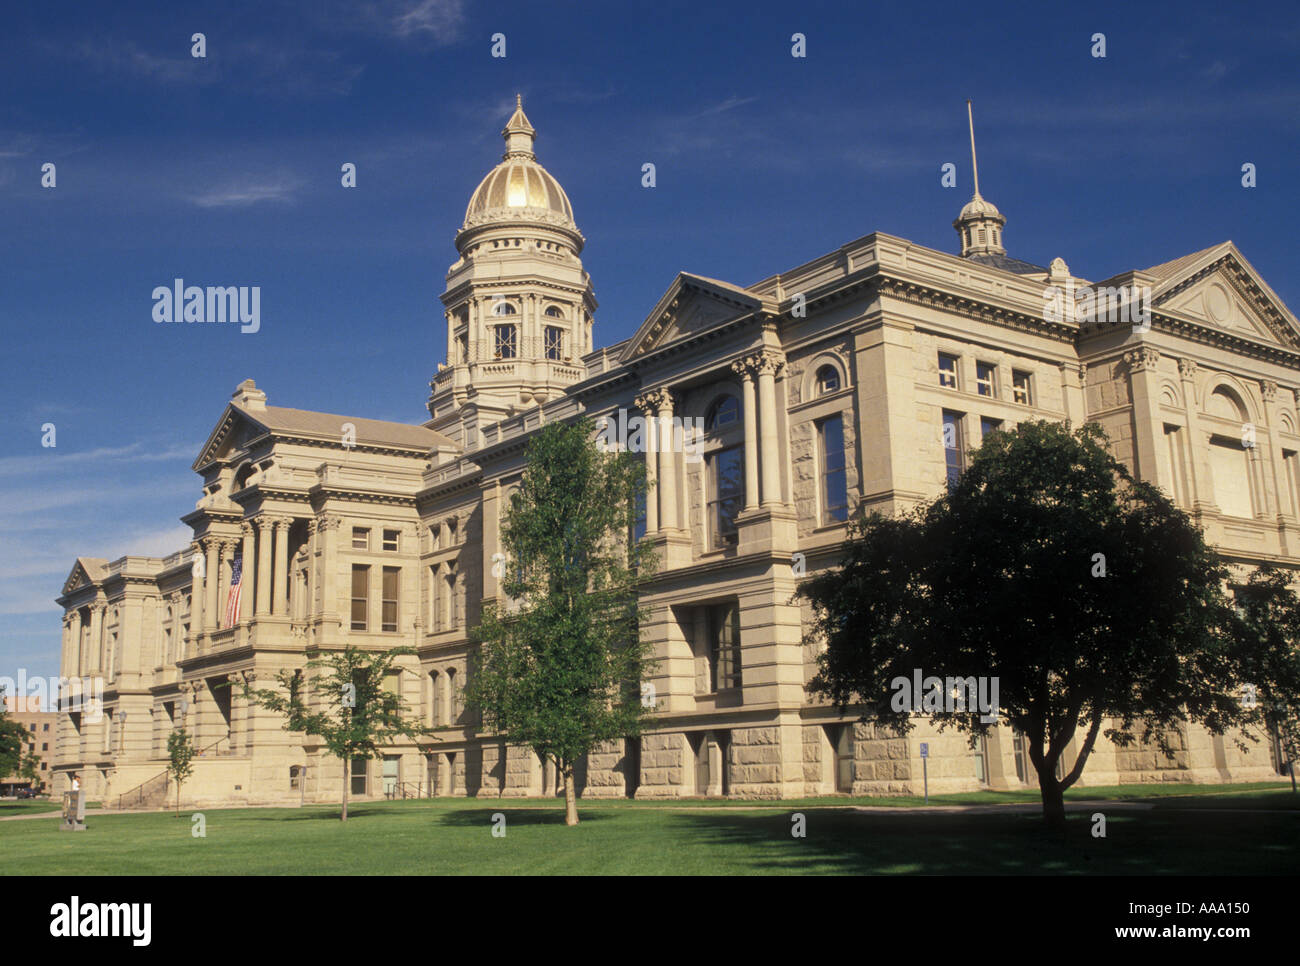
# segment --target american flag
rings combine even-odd
[[[242,583],[242,557],[235,557],[232,563],[231,583],[226,608],[223,627],[233,627],[239,620]]]

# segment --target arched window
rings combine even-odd
[[[557,306],[552,305],[547,307],[544,313],[547,317],[556,318],[563,318],[563,311]]]
[[[741,413],[739,402],[734,395],[727,394],[718,399],[711,407],[706,418],[706,429],[711,431],[725,427],[738,421]]]
[[[448,668],[446,674],[446,683],[444,689],[444,708],[442,713],[446,724],[454,724],[459,714],[459,695],[457,689],[457,676],[455,668]]]
[[[824,395],[838,391],[842,387],[839,372],[833,365],[824,365],[817,370],[815,381],[815,391],[818,396]]]
[[[1208,414],[1231,421],[1244,421],[1246,417],[1244,408],[1234,393],[1224,387],[1219,387],[1211,395],[1207,401],[1206,408]]]
[[[429,702],[428,725],[437,726],[442,724],[441,711],[443,704],[441,699],[442,681],[442,676],[436,669],[428,674],[429,686]]]
[[[514,306],[510,302],[503,300],[499,300],[494,303],[492,311],[494,315],[501,316],[515,315],[517,312]]]

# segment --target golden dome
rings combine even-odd
[[[464,225],[465,229],[495,222],[534,221],[576,231],[571,204],[557,180],[537,162],[533,149],[536,133],[523,111],[520,99],[517,94],[517,108],[502,133],[508,147],[502,161],[487,174],[473,194],[467,208]]]

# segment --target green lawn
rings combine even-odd
[[[1236,791],[1167,788],[1144,790],[1159,807],[1141,811],[1114,809],[1107,815],[1107,838],[1091,838],[1088,813],[1072,814],[1066,840],[1045,833],[1038,814],[972,814],[854,811],[845,799],[822,800],[839,806],[692,801],[668,806],[624,801],[581,803],[582,824],[576,828],[564,827],[562,803],[542,800],[416,800],[355,805],[346,824],[337,821],[337,808],[206,810],[206,837],[192,837],[191,813],[89,814],[85,833],[59,832],[57,819],[0,822],[0,849],[8,875],[41,874],[764,874],[1293,874],[1300,856],[1300,828],[1290,787],[1270,785]],[[791,837],[791,814],[798,810],[806,816],[806,838]],[[506,836],[492,837],[492,816],[499,811],[506,816]],[[943,797],[943,801],[999,801],[1001,794]],[[1251,808],[1250,818],[1202,809]]]

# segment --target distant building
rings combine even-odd
[[[182,793],[196,803],[336,800],[342,771],[316,737],[283,732],[280,718],[245,702],[234,682],[267,683],[278,670],[302,668],[306,648],[415,646],[391,682],[437,737],[398,744],[379,762],[357,763],[351,794],[529,795],[554,792],[557,778],[531,751],[480,732],[462,702],[471,627],[500,590],[494,572],[503,507],[520,478],[530,434],[551,421],[632,413],[703,420],[697,453],[671,447],[646,457],[654,487],[642,521],[663,562],[643,601],[651,616],[644,632],[661,660],[652,684],[658,712],[645,736],[599,748],[580,775],[584,795],[794,797],[820,793],[920,793],[920,742],[927,742],[931,792],[1037,787],[1022,739],[1003,726],[972,750],[962,736],[922,727],[900,739],[806,695],[817,649],[803,640],[810,615],[791,599],[802,574],[836,566],[848,517],[860,509],[899,512],[939,494],[990,430],[1037,418],[1102,423],[1120,460],[1170,493],[1241,573],[1263,562],[1300,566],[1300,323],[1231,242],[1089,284],[1056,258],[1047,269],[1006,254],[1003,215],[977,191],[954,223],[961,246],[955,255],[875,232],[748,286],[681,272],[629,340],[598,349],[592,340],[596,297],[580,258],[585,243],[566,192],[534,156],[535,131],[519,106],[505,128],[506,153],[471,196],[443,293],[448,354],[431,379],[427,423],[412,425],[273,406],[251,379],[240,384],[193,463],[203,491],[187,522],[195,540],[168,558],[78,559],[64,587],[63,675],[105,677],[104,715],[62,714],[58,772],[79,772],[91,798],[162,799],[167,735],[184,723],[202,752]],[[1168,762],[1152,747],[1098,743],[1083,782],[1264,780],[1279,772],[1275,746],[1266,739],[1248,753],[1193,726],[1173,737],[1178,757]],[[1079,296],[1082,289],[1111,292],[1118,306]],[[232,621],[230,584],[241,573],[238,616]],[[1124,321],[1146,303],[1149,327]]]
[[[23,749],[25,753],[35,754],[40,759],[37,782],[33,785],[29,780],[16,774],[0,778],[0,795],[14,795],[20,788],[35,787],[41,792],[51,791],[52,769],[56,759],[56,743],[59,714],[54,711],[42,711],[39,697],[29,696],[5,696],[3,704],[10,720],[19,724],[26,730],[28,737]]]

